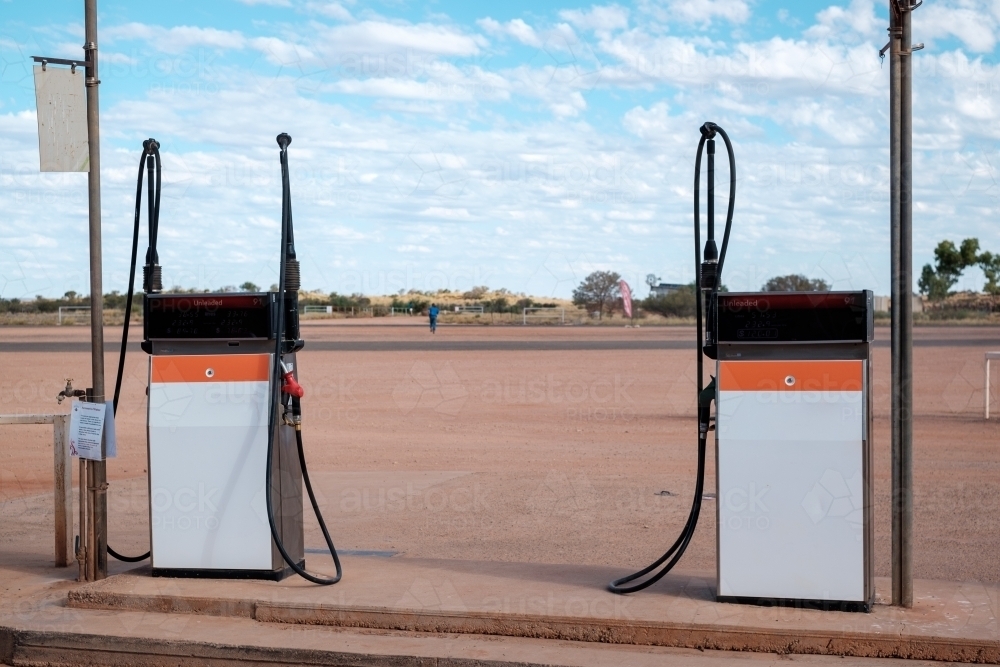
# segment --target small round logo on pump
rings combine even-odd
[[[789,375],[785,377],[784,381],[786,385],[790,387],[794,385],[796,381],[795,377],[791,375]]]
[[[206,368],[205,373],[206,377],[210,378],[214,377],[215,373],[214,369],[212,368]],[[786,381],[787,383],[787,378]]]

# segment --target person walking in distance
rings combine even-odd
[[[430,333],[436,333],[436,327],[437,319],[439,314],[439,310],[436,304],[432,303],[429,312]]]

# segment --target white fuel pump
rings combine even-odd
[[[115,399],[118,405],[127,342],[137,251],[144,164],[149,174],[149,240],[144,269],[144,350],[150,355],[147,420],[151,550],[142,556],[128,557],[107,549],[114,558],[134,562],[150,557],[153,576],[213,577],[281,579],[292,571],[317,584],[334,584],[343,576],[340,561],[318,506],[307,471],[301,433],[301,399],[305,393],[297,381],[296,353],[305,345],[299,337],[298,309],[299,269],[295,254],[287,152],[292,137],[282,133],[278,138],[282,178],[281,255],[278,292],[248,293],[163,294],[157,247],[160,183],[159,143],[152,139],[144,142],[137,189],[130,281]],[[305,571],[302,489],[304,485],[337,571],[333,578],[315,575]]]
[[[698,419],[698,467],[692,509],[678,538],[664,555],[642,570],[610,583],[613,593],[633,593],[654,584],[677,564],[694,535],[702,505],[708,432],[715,429],[717,521],[717,600],[725,602],[801,606],[849,611],[869,611],[874,600],[872,513],[871,416],[871,345],[873,333],[872,292],[720,294],[722,272],[730,238],[735,202],[736,171],[732,143],[723,129],[711,122],[703,124],[695,162],[694,195]],[[730,175],[729,202],[721,253],[716,248],[714,223],[715,135],[721,136],[727,149]],[[702,255],[700,244],[700,175],[702,154],[707,145],[707,238]],[[703,358],[716,360],[716,376],[704,386]],[[711,416],[711,401],[716,403],[716,417]]]

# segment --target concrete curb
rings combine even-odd
[[[248,662],[260,664],[360,667],[541,667],[541,663],[533,663],[401,655],[384,655],[310,649],[251,647],[216,643],[124,637],[112,637],[101,635],[19,630],[0,627],[0,664],[28,667],[57,665],[116,667],[161,667],[165,664],[181,667],[246,667]]]
[[[490,614],[482,612],[412,611],[372,607],[342,606],[148,595],[131,595],[79,589],[68,592],[69,606],[77,608],[170,613],[182,613],[249,618],[262,622],[435,633],[471,634],[679,648],[843,656],[871,658],[896,658],[978,663],[1000,664],[1000,638],[994,641],[927,635],[910,635],[809,630],[776,630],[772,628],[742,627],[713,624],[695,624],[510,614]]]

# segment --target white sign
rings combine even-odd
[[[70,431],[69,435],[70,455],[93,460],[102,460],[102,451],[101,444],[107,410],[106,405],[81,401],[75,401],[71,408]]]
[[[34,76],[39,142],[40,172],[88,172],[90,164],[86,113],[85,70],[81,67],[73,69],[48,65],[44,70],[40,65],[34,65]]]

